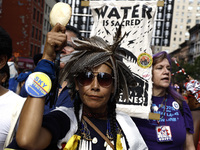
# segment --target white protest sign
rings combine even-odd
[[[152,51],[150,47],[151,40],[152,36],[154,19],[156,13],[157,5],[157,1],[90,1],[90,8],[91,8],[94,20],[93,28],[91,32],[91,36],[97,35],[101,37],[110,44],[113,44],[113,37],[118,29],[120,24],[122,24],[122,35],[126,34],[124,39],[122,41],[120,47],[127,50],[126,54],[128,61],[124,60],[125,63],[130,67],[134,74],[138,83],[138,86],[130,91],[130,97],[128,103],[120,100],[117,105],[117,109],[119,109],[130,114],[132,116],[143,118],[148,118],[150,110],[151,101],[152,93],[152,82],[151,78],[152,74]]]

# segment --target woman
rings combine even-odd
[[[128,67],[122,62],[117,53],[117,46],[120,41],[120,37],[116,37],[115,45],[107,45],[101,38],[93,37],[92,38],[83,40],[74,39],[73,42],[76,46],[77,53],[70,59],[61,73],[61,83],[65,80],[67,80],[68,85],[72,99],[75,99],[74,108],[60,107],[43,117],[43,113],[45,102],[45,98],[35,98],[29,96],[23,108],[20,119],[19,126],[16,137],[17,144],[14,140],[8,148],[40,149],[56,149],[57,145],[61,149],[63,144],[66,149],[79,149],[92,150],[112,149],[129,149],[133,150],[138,149],[147,149],[146,145],[134,123],[130,117],[120,112],[115,111],[117,101],[121,92],[128,93],[127,88],[135,85],[134,77]],[[55,50],[61,50],[66,40],[66,36],[62,34],[64,31],[64,27],[58,24],[48,33],[43,58],[38,64],[39,65],[46,63],[48,69],[46,73],[51,77],[49,70],[53,68],[52,65],[55,58]],[[105,135],[104,136],[91,125],[90,121]],[[107,141],[105,142],[104,137]]]
[[[169,55],[164,51],[158,53],[153,56],[153,63],[152,78],[153,82],[152,97],[152,103],[151,112],[160,114],[160,120],[148,120],[133,118],[133,119],[140,131],[147,145],[150,150],[180,150],[185,149],[190,150],[195,149],[194,146],[192,136],[193,132],[193,123],[190,111],[188,106],[179,93],[175,91],[171,84],[171,61]]]

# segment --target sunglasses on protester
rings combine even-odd
[[[106,87],[110,86],[113,81],[113,76],[111,74],[102,72],[83,72],[85,73],[80,73],[76,78],[76,79],[81,86],[86,86],[90,84],[91,84],[95,77],[97,77],[98,82],[100,86],[105,87]],[[97,75],[93,74],[95,73],[99,73]]]

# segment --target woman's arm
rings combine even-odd
[[[49,145],[52,137],[50,132],[44,128],[41,127],[42,125],[43,114],[45,101],[45,98],[35,98],[28,96],[28,97],[25,103],[20,116],[19,126],[17,131],[16,138],[17,142],[19,146],[25,149],[43,149]]]
[[[192,134],[187,131],[186,136],[186,140],[184,145],[184,149],[187,150],[195,150],[195,148],[193,138],[193,134]]]
[[[45,97],[40,98],[36,98],[29,96],[28,97],[24,105],[20,116],[19,125],[16,136],[16,140],[19,146],[25,149],[43,149],[47,147],[50,143],[52,138],[52,135],[49,130],[46,129],[42,127],[43,116],[45,101]],[[49,32],[48,32],[46,41],[43,55],[42,59],[51,60],[49,61],[54,61],[56,56],[56,51],[60,51],[66,45],[67,37],[65,33],[65,27],[59,24],[56,24],[53,29]]]

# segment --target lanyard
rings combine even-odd
[[[162,116],[159,121],[158,119],[157,122],[159,126],[160,121],[164,116],[165,118],[165,126],[166,124],[166,116],[167,118],[166,111],[166,107],[167,99],[166,94],[165,96],[159,108],[159,109],[163,107],[163,103],[165,102],[165,107],[164,107]]]

